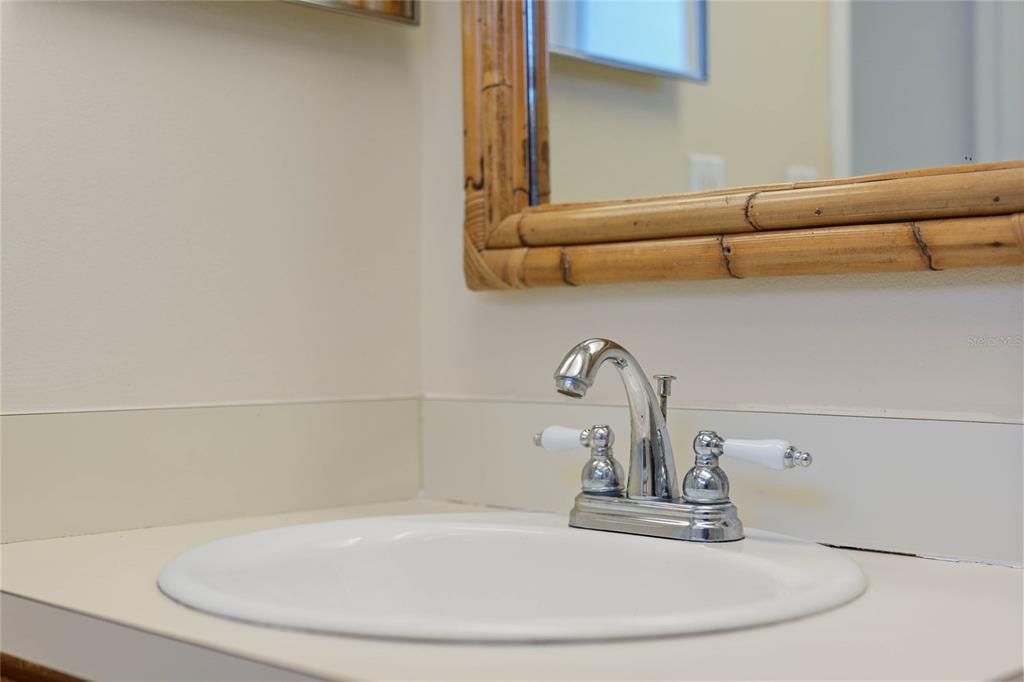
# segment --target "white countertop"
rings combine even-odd
[[[743,631],[627,642],[544,645],[458,645],[384,641],[278,630],[225,620],[189,609],[165,598],[155,586],[159,568],[182,551],[214,539],[260,529],[358,516],[463,511],[479,511],[479,507],[421,500],[298,513],[7,544],[2,549],[2,591],[212,650],[321,678],[373,680],[396,679],[585,679],[589,680],[686,679],[1004,679],[1019,674],[1022,664],[1022,574],[1018,569],[853,551],[846,552],[868,574],[869,588],[861,598],[836,610],[795,621]]]

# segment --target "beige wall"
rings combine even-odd
[[[460,26],[456,3],[427,3],[420,28],[372,22],[283,3],[3,3],[3,396],[5,413],[4,496],[30,526],[39,520],[31,509],[51,499],[34,494],[54,471],[65,474],[53,490],[76,491],[82,501],[40,527],[17,529],[16,537],[245,514],[413,494],[417,486],[418,405],[374,409],[375,417],[337,406],[238,412],[237,421],[216,419],[216,410],[135,417],[126,411],[84,422],[59,414],[44,422],[24,413],[172,406],[357,399],[371,394],[447,396],[542,403],[556,399],[549,374],[569,345],[592,334],[617,338],[636,352],[649,372],[668,371],[681,377],[672,402],[679,407],[1020,422],[1022,362],[1020,345],[976,345],[972,339],[1021,335],[1024,304],[1020,271],[1000,270],[642,285],[488,293],[470,293],[463,284]],[[622,404],[621,388],[608,376],[584,403]],[[471,437],[432,431],[434,442],[473,443],[490,418],[463,423]],[[149,506],[118,493],[141,483]],[[930,452],[897,452],[927,466]],[[381,441],[380,433],[396,430],[413,439]],[[532,417],[512,429],[524,435],[537,426]],[[323,481],[351,474],[345,485],[323,487]],[[501,457],[484,446],[465,456]]]
[[[676,401],[692,406],[1020,420],[1020,346],[976,346],[971,337],[1020,335],[1022,322],[1021,276],[1010,270],[689,283],[475,294],[464,289],[461,271],[461,123],[458,7],[448,3],[427,3],[420,28],[362,20],[284,3],[3,3],[4,410],[10,413],[149,406],[292,401],[419,393],[550,399],[549,369],[573,341],[595,333],[615,337],[634,348],[650,371],[671,371],[682,377]],[[618,390],[609,384],[594,397],[617,402]],[[734,9],[729,3],[712,8],[719,20]]]
[[[419,490],[419,317],[419,31],[409,26],[380,23],[281,2],[4,2],[2,6],[3,266],[3,540],[10,541],[411,497]],[[370,395],[413,399],[364,401]]]
[[[707,82],[680,81],[626,71],[555,55],[551,60],[549,93],[553,200],[559,202],[688,192],[687,154],[696,152],[723,156],[728,186],[784,181],[786,165],[814,166],[822,176],[830,175],[828,56],[828,4],[824,2],[712,2],[708,8],[708,57],[711,79]]]
[[[5,413],[337,399],[371,394],[413,395],[418,391],[417,238],[419,231],[418,30],[280,2],[173,3],[151,2],[3,2],[3,406]]]
[[[669,372],[681,378],[672,399],[677,406],[891,416],[1020,421],[1022,416],[1022,355],[1020,345],[973,345],[972,337],[1022,335],[1024,303],[1020,270],[1005,269],[876,275],[760,279],[480,293],[467,292],[461,274],[461,123],[459,117],[459,19],[456,7],[431,3],[424,15],[424,31],[431,36],[429,93],[424,102],[424,193],[422,315],[422,389],[428,394],[527,400],[564,400],[554,393],[549,376],[570,345],[592,335],[609,336],[634,350],[648,372]],[[622,389],[610,375],[587,397],[590,402],[623,403]]]

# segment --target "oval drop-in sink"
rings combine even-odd
[[[499,512],[364,518],[273,529],[215,541],[187,551],[168,564],[159,576],[159,588],[172,599],[205,612],[265,625],[353,635],[432,640],[526,642],[639,637],[693,633],[761,625],[816,613],[853,600],[867,585],[859,566],[835,550],[777,534],[749,530],[744,541],[704,544],[569,528],[561,515]]]

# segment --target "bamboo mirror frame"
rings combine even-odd
[[[465,192],[464,273],[469,289],[488,290],[607,283],[865,272],[922,271],[1024,264],[1024,160],[911,170],[848,178],[739,187],[708,192],[591,203],[550,204],[549,147],[547,124],[547,54],[542,0],[466,0],[462,4]]]

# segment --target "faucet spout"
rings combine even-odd
[[[660,409],[659,400],[637,360],[622,346],[608,339],[594,338],[583,341],[571,349],[556,370],[554,377],[557,391],[574,398],[582,398],[593,384],[601,366],[609,361],[617,368],[626,391],[631,420],[630,461],[626,493],[628,497],[636,499],[676,500],[678,496],[674,457],[665,419]]]

